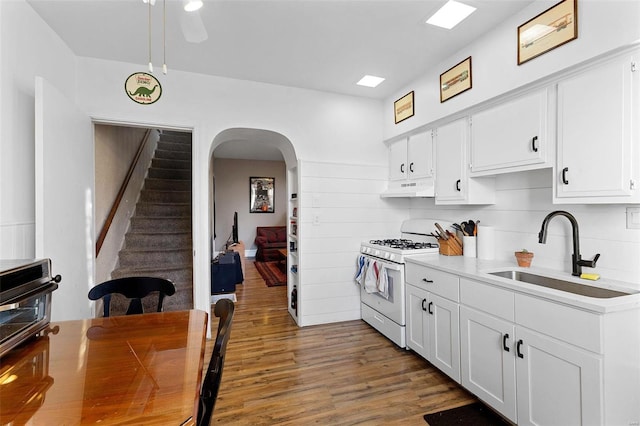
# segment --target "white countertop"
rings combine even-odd
[[[473,280],[477,280],[518,292],[548,299],[560,303],[599,313],[605,313],[636,309],[640,309],[640,291],[634,290],[631,284],[601,278],[596,281],[587,280],[572,276],[570,272],[562,272],[540,268],[520,268],[512,261],[483,260],[475,258],[460,256],[447,256],[436,254],[426,254],[428,255],[409,256],[405,257],[405,262],[429,267]],[[598,298],[579,295],[538,285],[518,281],[489,274],[488,273],[507,269],[521,271],[576,283],[583,285],[604,288],[633,293],[628,295],[611,298]]]

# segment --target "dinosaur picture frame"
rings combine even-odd
[[[161,97],[162,89],[160,82],[152,75],[144,72],[138,72],[130,75],[125,82],[125,92],[130,99],[136,103],[146,105],[155,103]]]

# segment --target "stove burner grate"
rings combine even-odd
[[[396,249],[409,250],[414,250],[430,248],[438,248],[438,245],[434,243],[420,242],[415,242],[411,240],[405,239],[386,239],[382,240],[370,240],[370,243],[377,245],[384,246]]]

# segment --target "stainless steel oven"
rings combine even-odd
[[[41,260],[0,260],[0,357],[15,347],[46,328],[50,321],[52,292],[57,288],[61,279],[59,275],[52,279],[51,272],[51,263],[49,259]]]
[[[402,348],[406,347],[406,337],[405,330],[406,322],[405,277],[405,257],[415,255],[438,254],[438,246],[434,237],[428,235],[433,228],[433,221],[417,220],[409,220],[402,223],[400,236],[395,238],[371,240],[361,243],[357,264],[356,281],[360,284],[361,314],[362,319],[396,344]]]

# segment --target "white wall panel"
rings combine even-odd
[[[435,206],[431,200],[413,199],[411,205],[411,218],[446,218],[454,222],[470,219],[480,220],[482,225],[493,226],[496,230],[496,259],[515,261],[513,252],[523,248],[534,252],[533,266],[567,272],[571,272],[572,238],[572,229],[569,221],[563,217],[556,217],[549,223],[547,244],[538,244],[538,234],[545,216],[554,210],[564,210],[574,215],[579,225],[580,251],[583,258],[590,259],[597,253],[602,254],[595,268],[584,268],[585,272],[595,272],[608,279],[624,281],[631,287],[640,289],[640,230],[626,228],[626,205],[552,205],[551,170],[542,170],[497,176],[496,184],[496,205],[483,207],[457,206]]]
[[[388,202],[378,196],[386,186],[386,167],[366,167],[343,163],[303,162],[299,170],[301,182],[301,217],[303,226],[299,246],[301,281],[299,289],[302,301],[301,324],[306,325],[360,318],[360,307],[359,288],[354,284],[355,264],[361,242],[384,235],[398,235],[402,221],[408,217],[408,202]]]
[[[31,223],[12,223],[0,224],[0,241],[3,241],[0,245],[0,259],[30,259],[34,257],[35,251],[35,225],[32,221]]]

